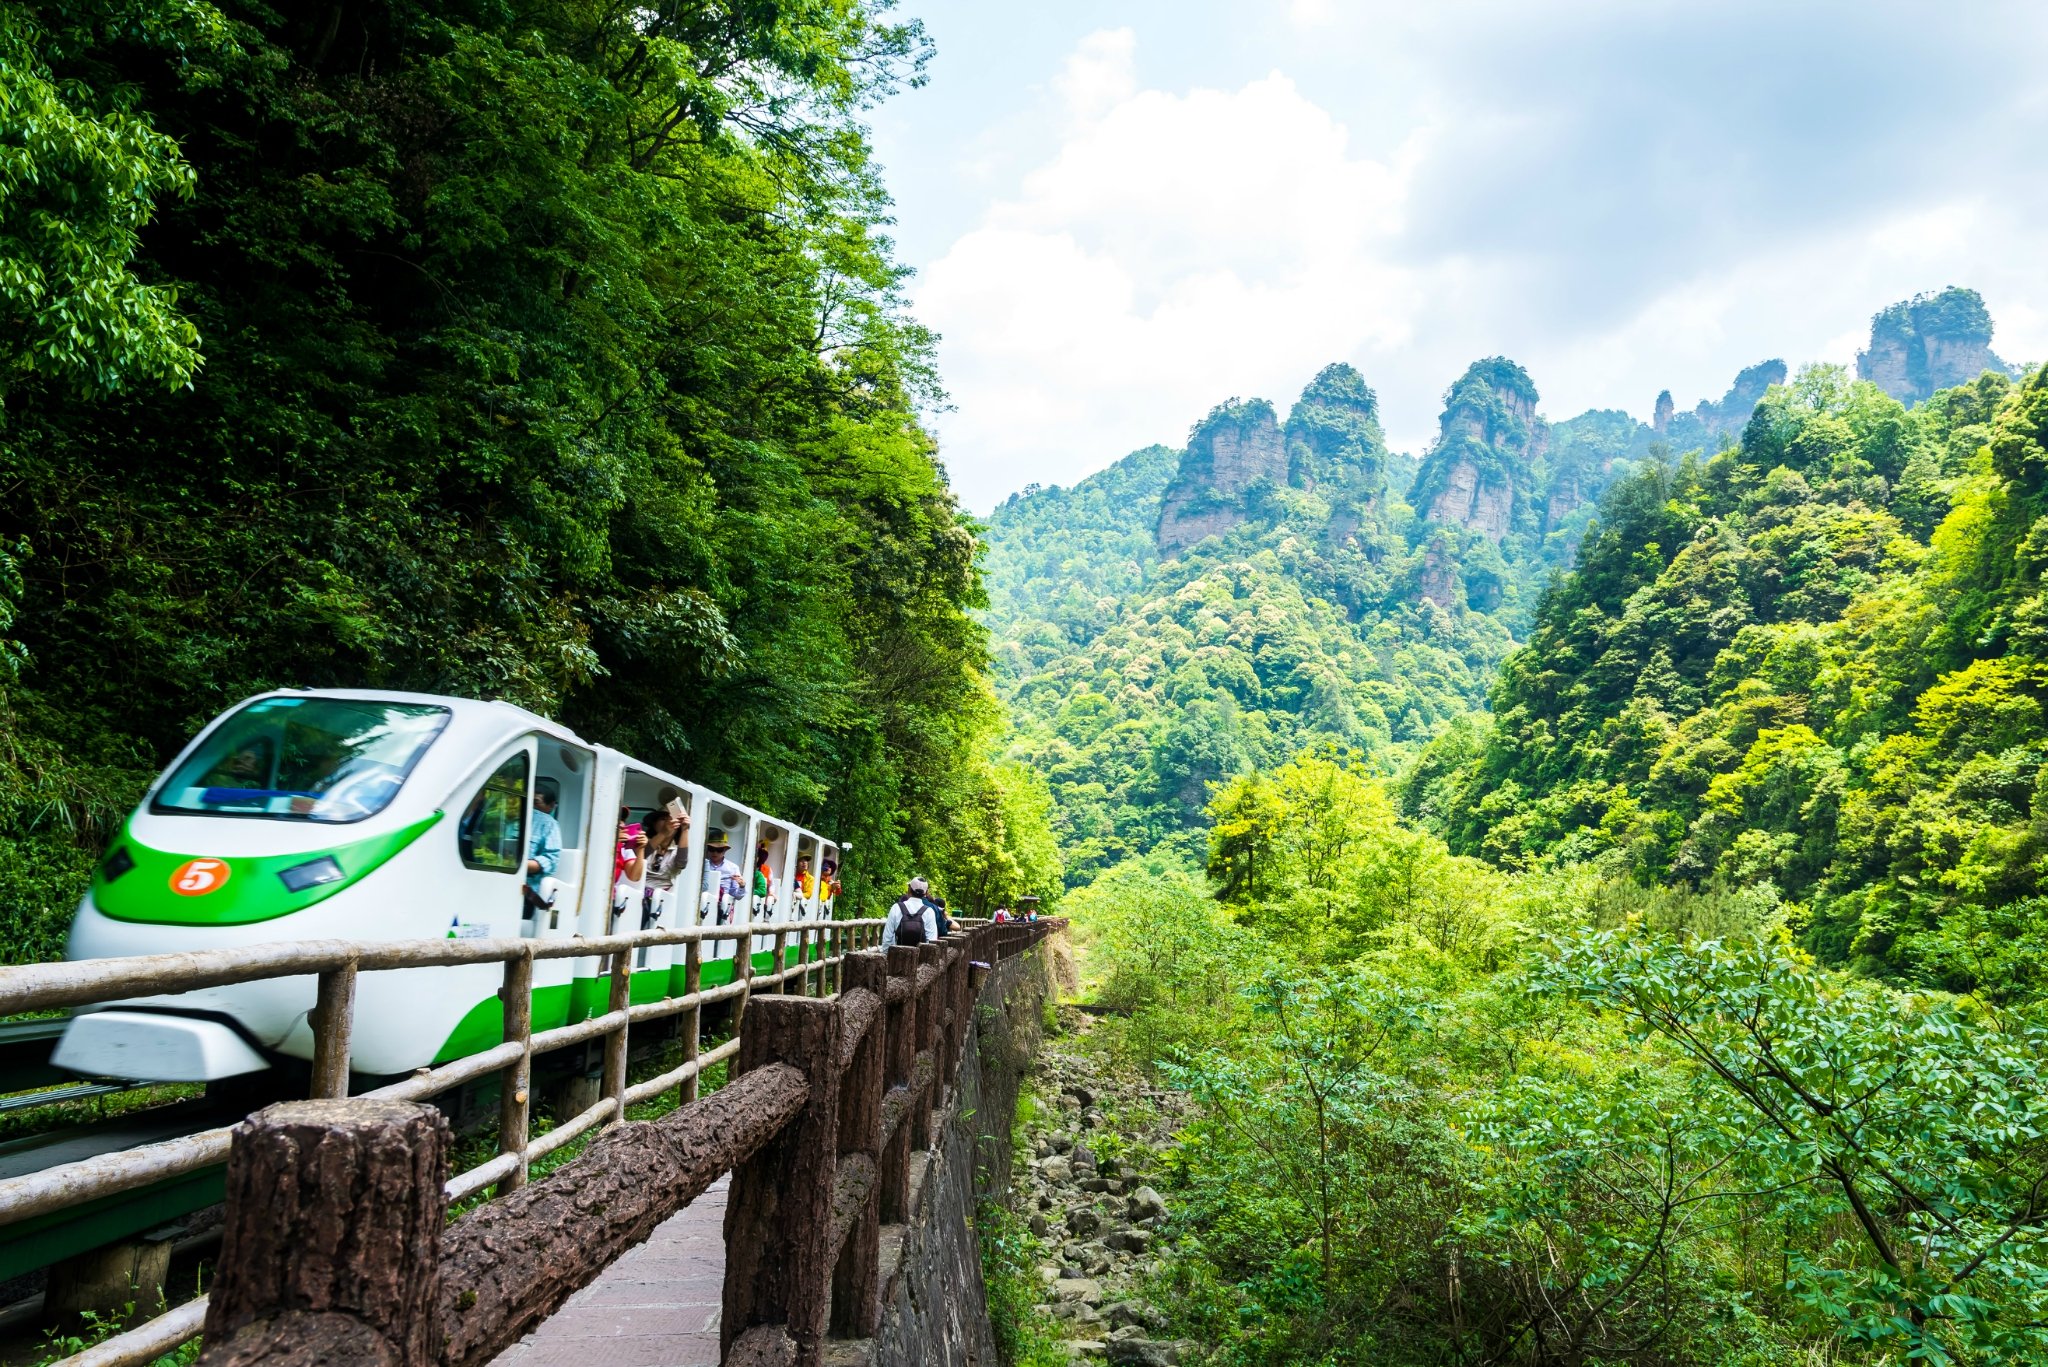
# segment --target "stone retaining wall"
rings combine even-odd
[[[911,1219],[905,1224],[882,1229],[882,1323],[874,1340],[828,1345],[828,1367],[997,1367],[999,1360],[990,1327],[974,1216],[979,1200],[1007,1194],[1011,1180],[1011,1125],[1022,1080],[1041,1043],[1046,1003],[1052,992],[1055,940],[995,966],[976,1001],[956,1088],[945,1110],[934,1119],[935,1148],[912,1159]]]

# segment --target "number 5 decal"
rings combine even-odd
[[[181,896],[197,896],[211,893],[229,882],[230,868],[226,861],[215,859],[192,859],[181,866],[171,875],[170,888]]]

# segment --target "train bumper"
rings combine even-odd
[[[71,1021],[51,1057],[54,1065],[84,1075],[146,1081],[209,1081],[257,1071],[269,1066],[266,1059],[228,1025],[215,1020],[151,1012],[133,1012],[114,1009],[78,1016]]]

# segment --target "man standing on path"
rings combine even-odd
[[[908,883],[906,895],[892,905],[886,919],[882,939],[882,947],[916,947],[933,941],[938,937],[932,909],[926,899],[930,887],[923,877],[914,877]]]

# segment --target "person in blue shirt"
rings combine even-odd
[[[559,823],[553,814],[558,804],[559,786],[553,779],[541,778],[536,785],[531,832],[526,863],[527,885],[538,897],[542,881],[557,872],[562,851]]]

